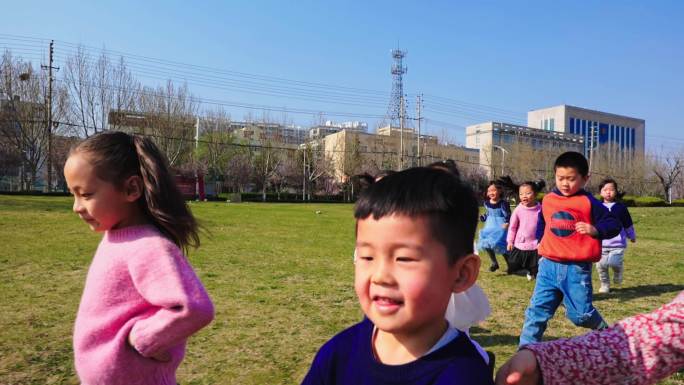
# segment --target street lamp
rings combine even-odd
[[[501,171],[501,176],[505,175],[504,174],[504,171],[505,155],[508,151],[504,148],[500,146],[496,145],[492,145],[493,148],[496,148],[502,151]]]

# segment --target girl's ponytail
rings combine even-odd
[[[531,186],[532,190],[536,193],[538,193],[542,191],[546,185],[546,182],[542,179],[540,179],[535,182],[526,182],[523,184],[527,184]]]
[[[502,176],[497,179],[496,182],[504,188],[507,193],[508,194],[512,196],[517,196],[520,185],[515,183],[511,177],[507,175],[506,176]]]
[[[133,145],[139,161],[139,171],[144,187],[144,201],[140,201],[140,206],[148,217],[159,230],[181,248],[187,252],[190,247],[197,248],[200,244],[197,222],[188,207],[169,169],[167,160],[151,139],[135,135],[133,139]]]

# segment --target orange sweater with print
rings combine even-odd
[[[542,209],[540,213],[539,224],[544,231],[538,249],[539,255],[558,262],[598,262],[601,257],[601,239],[614,236],[621,228],[619,222],[608,210],[604,210],[601,203],[588,193],[583,190],[571,196],[565,196],[556,190],[546,194],[542,202]],[[579,221],[593,225],[598,230],[598,236],[595,238],[589,235],[579,233],[575,231],[575,226]]]

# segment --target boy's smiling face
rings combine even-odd
[[[445,246],[431,236],[429,223],[426,217],[411,218],[403,215],[389,215],[376,220],[371,217],[357,221],[357,233],[355,273],[355,288],[362,310],[378,329],[392,334],[403,335],[423,334],[432,328],[443,333],[445,324],[444,314],[452,292],[463,290],[457,283],[461,266],[458,262],[450,266]]]

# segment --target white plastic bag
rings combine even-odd
[[[452,294],[445,315],[445,317],[451,326],[468,333],[469,328],[485,320],[491,313],[491,308],[487,296],[479,285],[475,284],[464,292]],[[477,254],[477,250],[474,244],[474,253]]]
[[[452,294],[445,315],[445,317],[451,326],[467,333],[470,327],[484,321],[490,315],[491,311],[490,305],[487,296],[479,285],[475,284],[464,292]]]

